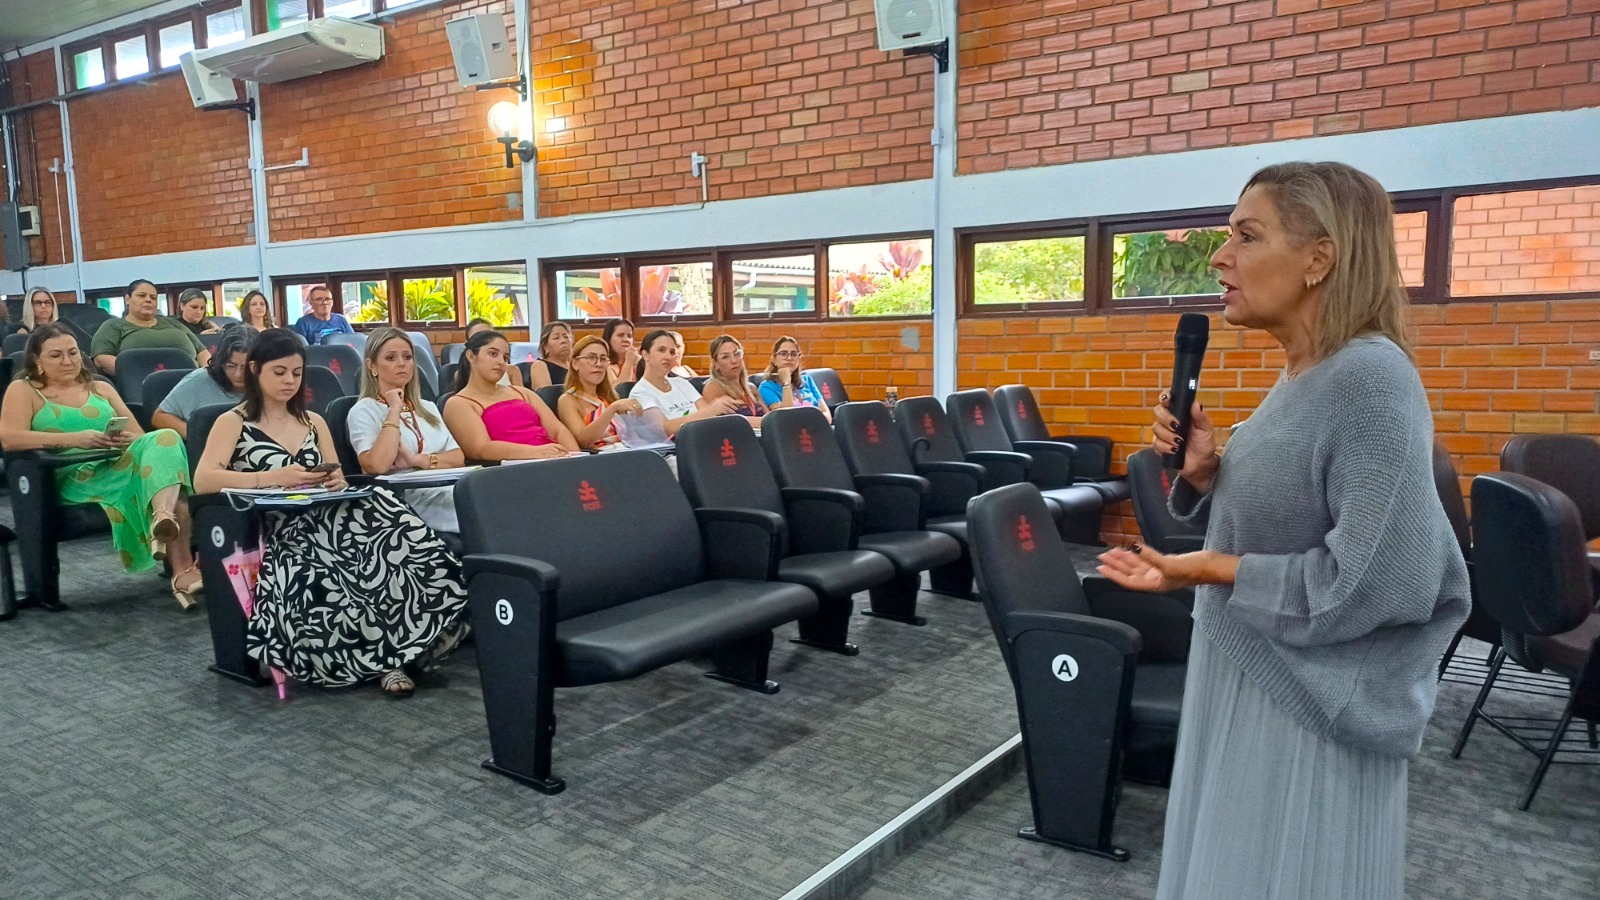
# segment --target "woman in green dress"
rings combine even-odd
[[[187,457],[180,437],[168,428],[144,434],[112,385],[94,379],[85,366],[74,336],[61,325],[52,323],[36,328],[29,337],[19,377],[8,387],[0,420],[0,442],[9,450],[75,451],[121,449],[121,456],[65,467],[56,474],[55,490],[63,503],[100,504],[111,523],[113,540],[125,571],[146,571],[162,560],[169,558],[175,573],[171,592],[185,610],[193,606],[202,581],[190,548],[188,513],[184,498],[190,486]],[[122,420],[119,433],[107,433],[114,419]]]

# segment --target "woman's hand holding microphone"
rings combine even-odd
[[[1200,494],[1209,493],[1220,464],[1214,426],[1197,399],[1190,409],[1190,425],[1187,437],[1179,435],[1177,418],[1168,407],[1169,393],[1162,392],[1159,403],[1153,409],[1154,415],[1152,451],[1163,456],[1177,452],[1179,446],[1186,447],[1183,465],[1178,474]]]

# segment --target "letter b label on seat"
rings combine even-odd
[[[501,598],[495,603],[494,610],[496,620],[502,625],[510,625],[514,618],[514,611],[512,606],[507,599]]]
[[[1052,662],[1052,674],[1058,679],[1065,682],[1070,682],[1076,679],[1079,673],[1079,665],[1073,656],[1062,654],[1055,657]]]

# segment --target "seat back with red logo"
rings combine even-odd
[[[684,492],[694,507],[747,508],[764,510],[783,515],[785,511],[777,481],[768,464],[759,440],[746,419],[736,416],[721,416],[686,423],[676,434],[678,476]]]
[[[936,398],[929,396],[901,399],[894,409],[893,415],[901,440],[914,462],[964,462],[964,454],[956,438],[944,408]]]
[[[792,407],[775,410],[762,419],[761,444],[773,472],[782,486],[830,488],[855,491],[855,484],[852,475],[829,424],[821,411],[811,407]]]
[[[510,342],[509,357],[512,362],[517,364],[526,363],[531,363],[539,359],[538,344],[531,342]]]
[[[351,408],[360,398],[356,396],[342,396],[333,400],[323,412],[336,453],[345,475],[350,476],[363,474],[358,454],[351,443],[348,427],[348,419]]]
[[[321,366],[328,369],[340,382],[346,395],[359,393],[360,379],[363,363],[361,352],[348,345],[316,345],[306,348],[306,361],[308,366]]]
[[[1033,440],[1048,441],[1051,437],[1031,389],[1027,385],[1015,384],[995,388],[993,398],[1003,426],[1013,441]]]
[[[145,378],[142,387],[143,400],[142,409],[138,412],[139,424],[146,431],[152,430],[151,418],[174,387],[194,370],[168,369],[152,373]],[[207,375],[198,377],[211,377]]]
[[[455,499],[467,551],[472,554],[506,554],[540,560],[554,566],[560,574],[558,621],[568,619],[701,582],[705,574],[704,551],[695,514],[664,458],[651,451],[627,451],[488,468],[469,473],[456,484]]]
[[[116,355],[116,371],[112,381],[117,391],[127,405],[133,406],[144,404],[143,386],[146,378],[154,372],[171,370],[188,371],[196,368],[194,355],[187,351],[170,348],[142,348],[125,350]]]
[[[804,370],[804,375],[811,377],[816,384],[830,410],[834,410],[850,401],[848,391],[838,372],[832,368],[816,368]]]
[[[1013,451],[1012,440],[1006,431],[992,397],[982,388],[951,393],[946,400],[946,407],[954,434],[961,448],[966,452],[981,451]]]
[[[349,394],[340,380],[329,368],[317,365],[306,365],[303,375],[306,410],[323,415],[331,403],[338,398]]]
[[[856,474],[898,473],[903,474],[916,474],[915,466],[898,433],[893,414],[885,404],[875,400],[845,404],[836,411],[834,422],[835,434],[851,471]]]

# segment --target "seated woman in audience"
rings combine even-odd
[[[508,364],[498,384],[516,387],[524,387],[523,380],[520,368],[514,363],[510,363],[508,358]],[[494,326],[485,318],[474,318],[468,322],[465,331],[465,337],[468,341],[477,334],[487,331],[495,331]]]
[[[58,322],[35,327],[26,345],[18,377],[7,389],[0,421],[0,442],[8,451],[122,450],[119,457],[83,463],[58,470],[53,487],[62,503],[99,504],[111,523],[113,542],[124,570],[136,572],[152,569],[157,562],[169,558],[175,573],[170,589],[183,608],[193,607],[202,580],[190,551],[189,522],[184,496],[189,487],[188,462],[181,438],[171,430],[161,429],[144,434],[112,385],[95,379],[84,363],[75,336]],[[121,429],[112,434],[113,419],[121,419]]]
[[[813,378],[802,371],[802,357],[797,339],[789,336],[781,336],[774,343],[771,360],[764,373],[765,379],[760,386],[760,397],[769,410],[788,407],[805,406],[818,408],[831,424],[832,418],[831,412]]]
[[[445,422],[469,460],[488,461],[559,458],[579,450],[578,443],[556,415],[532,390],[502,384],[501,379],[509,363],[509,342],[495,330],[478,331],[467,341],[451,396],[444,408]]]
[[[610,358],[609,371],[614,384],[637,380],[635,373],[637,365],[641,360],[641,355],[635,348],[633,323],[625,318],[617,318],[608,321],[604,327],[602,337],[608,347]]]
[[[698,373],[691,367],[683,363],[686,350],[685,342],[681,333],[676,331],[670,331],[676,346],[676,357],[671,374],[679,377],[688,378],[698,377]]]
[[[291,513],[271,512],[262,519],[264,553],[246,638],[247,649],[254,658],[301,681],[326,686],[344,686],[377,679],[391,697],[408,697],[416,686],[403,668],[430,663],[459,638],[466,597],[457,560],[433,530],[392,494],[379,487],[370,498],[314,505]],[[318,487],[337,490],[346,486],[339,471],[314,472],[319,465],[337,458],[325,420],[305,409],[303,375],[306,349],[297,334],[285,328],[261,333],[248,354],[243,404],[219,419],[210,434],[196,473],[196,491],[211,493],[227,489]]]
[[[197,335],[217,333],[222,329],[206,317],[206,309],[210,298],[206,292],[197,288],[190,288],[183,291],[179,298],[180,321],[193,333]]]
[[[702,392],[703,398],[709,402],[724,397],[732,398],[737,405],[733,413],[751,419],[753,427],[759,428],[759,418],[769,410],[750,381],[742,345],[732,336],[724,334],[712,339],[709,351],[712,362],[711,375]]]
[[[187,438],[187,421],[202,407],[226,403],[237,404],[242,397],[246,359],[250,344],[258,332],[248,325],[233,325],[223,331],[214,353],[206,366],[188,373],[171,390],[152,415],[152,425],[158,428],[168,428]]]
[[[42,287],[36,287],[29,292],[26,302],[22,306],[20,327],[16,329],[16,333],[29,333],[40,326],[57,321],[57,302],[52,292]]]
[[[589,335],[579,340],[571,356],[571,365],[565,381],[565,390],[558,403],[558,414],[563,424],[571,431],[580,447],[598,450],[621,442],[614,421],[615,415],[641,412],[643,408],[638,400],[631,398],[618,398],[608,371],[610,359],[605,341],[601,337]]]
[[[536,390],[543,387],[566,384],[572,356],[574,336],[570,326],[563,322],[553,320],[542,328],[538,345],[540,358],[531,368],[531,382],[528,386]]]
[[[177,349],[194,357],[196,366],[204,366],[210,355],[194,333],[179,320],[157,314],[158,294],[152,282],[141,279],[132,283],[127,290],[125,317],[106,320],[96,331],[91,342],[90,351],[95,364],[107,375],[115,375],[117,354],[127,349],[161,348]]]
[[[675,361],[678,357],[676,345],[669,331],[655,330],[646,335],[642,348],[645,366],[643,375],[631,391],[630,399],[638,400],[643,409],[659,409],[665,418],[664,427],[668,436],[673,436],[686,422],[737,412],[738,403],[726,395],[713,400],[705,400],[688,379],[669,376]]]
[[[351,407],[347,421],[350,444],[359,456],[363,473],[375,475],[406,471],[457,467],[465,464],[465,456],[444,423],[435,404],[421,398],[413,345],[405,333],[396,328],[383,328],[373,332],[367,341],[359,400]],[[429,526],[440,532],[460,532],[453,500],[453,486],[407,490],[402,496]]]
[[[252,290],[245,295],[240,304],[239,310],[241,322],[254,328],[258,331],[263,331],[276,327],[269,303],[265,295],[260,290]]]

